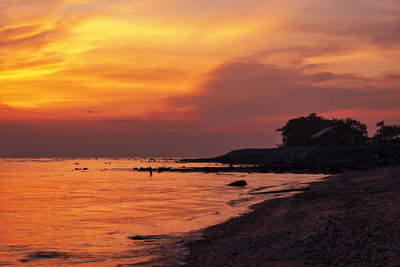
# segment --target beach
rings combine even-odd
[[[343,173],[327,177],[324,181],[312,183],[309,190],[291,197],[268,200],[252,207],[253,211],[232,219],[224,223],[204,229],[202,238],[188,244],[190,254],[187,260],[187,266],[303,266],[307,265],[322,266],[328,265],[345,266],[395,266],[400,264],[400,167],[395,167],[384,168]]]

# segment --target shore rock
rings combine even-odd
[[[265,149],[247,149],[235,150],[221,156],[213,158],[191,159],[182,160],[185,162],[215,162],[227,164],[253,164],[258,166],[260,172],[270,172],[283,173],[287,172],[294,173],[337,173],[356,170],[361,170],[400,165],[400,145],[391,144],[387,145],[368,145],[356,147],[284,147]]]
[[[247,184],[248,183],[244,180],[240,180],[238,181],[233,182],[229,184],[227,185],[229,186],[246,186]]]

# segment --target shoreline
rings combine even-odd
[[[392,266],[400,263],[400,203],[400,170],[397,166],[378,169],[343,173],[330,176],[321,181],[311,183],[308,190],[290,197],[268,200],[252,206],[251,211],[220,224],[203,229],[201,238],[187,243],[189,254],[186,258],[186,266],[296,266],[315,265],[319,266],[332,265],[342,266],[353,265],[379,265]]]
[[[234,166],[232,165],[228,167],[190,167],[180,168],[160,167],[156,168],[144,167],[138,168],[136,167],[132,169],[132,171],[141,172],[150,172],[150,170],[155,173],[171,172],[190,173],[273,173],[280,174],[284,173],[291,174],[322,174],[327,175],[332,173],[327,172],[325,173],[316,171],[312,172],[307,169],[296,169],[292,170],[288,169],[285,170],[281,168],[279,169],[268,169],[263,166],[254,165],[245,167],[241,166]],[[105,169],[106,171],[109,169]]]
[[[229,153],[213,158],[203,158],[185,159],[181,160],[182,163],[189,162],[211,162],[227,164],[251,164],[257,167],[260,172],[293,173],[317,173],[332,174],[393,166],[400,165],[400,145],[396,144],[386,145],[368,145],[352,147],[340,147],[284,146],[276,148],[256,149],[242,149],[230,151]]]

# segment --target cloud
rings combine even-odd
[[[372,41],[376,44],[382,46],[395,46],[399,47],[400,45],[400,20],[395,20],[397,21],[392,21],[386,22],[376,25],[368,25],[368,26],[364,28],[362,32],[367,36],[371,36]]]
[[[6,25],[8,26],[17,24],[21,25],[26,24],[33,24],[43,22],[53,18],[62,5],[62,0],[2,0],[0,3],[0,28]]]
[[[110,123],[135,123],[141,121],[140,119],[134,118],[131,118],[127,119],[118,119],[104,120],[100,120],[97,122]]]
[[[396,85],[399,86],[400,84],[400,74],[386,74],[388,75],[384,75],[384,77],[379,81],[379,85],[386,86]]]
[[[314,41],[317,39],[346,46],[350,46],[356,49],[361,46],[372,45],[389,48],[394,45],[398,47],[400,38],[400,21],[398,15],[400,12],[400,6],[398,1],[392,0],[377,1],[363,0],[348,1],[342,0],[336,1],[320,1],[320,4],[307,4],[306,1],[298,1],[296,5],[298,12],[294,12],[292,18],[286,22],[285,28],[295,34],[300,34]]]
[[[7,105],[3,104],[0,102],[0,112],[3,110],[11,110],[12,108]]]
[[[54,135],[52,145],[46,145],[47,137],[40,139],[44,148],[59,147],[59,152],[69,148],[70,129],[74,129],[75,149],[82,149],[80,136],[94,145],[86,150],[102,148],[102,144],[114,140],[119,148],[114,150],[109,143],[109,151],[128,151],[125,144],[137,138],[136,144],[149,153],[148,146],[154,144],[153,152],[170,149],[193,151],[193,143],[201,150],[206,143],[202,136],[208,134],[209,146],[218,145],[228,136],[233,136],[224,148],[267,143],[271,146],[275,129],[294,116],[315,112],[327,114],[363,114],[375,120],[376,114],[396,114],[399,106],[399,21],[400,6],[397,0],[304,0],[292,1],[270,0],[261,1],[249,0],[216,1],[170,0],[0,0],[0,78],[1,120],[30,121],[41,119],[67,120],[88,119],[96,122],[79,125],[70,122],[62,131],[53,131]],[[18,147],[21,140],[20,151],[34,143],[27,133],[17,141],[17,130],[8,135]],[[42,136],[48,134],[45,123],[30,126],[33,133]],[[181,143],[186,135],[194,137],[186,139],[185,148]],[[21,123],[20,132],[24,131],[25,124]],[[165,131],[169,133],[168,141],[164,136]],[[100,139],[106,132],[109,138]],[[122,135],[125,142],[117,142]],[[263,124],[269,124],[267,131]],[[57,141],[66,144],[58,146]]]
[[[24,48],[31,48],[35,49],[39,48],[48,43],[52,41],[60,31],[60,27],[55,24],[45,26],[41,25],[27,26],[20,26],[0,30],[0,47],[5,48],[11,48],[15,49]]]
[[[245,120],[268,116],[281,116],[293,114],[306,114],[312,112],[324,112],[343,109],[389,109],[398,107],[400,100],[400,91],[390,87],[376,88],[376,80],[350,75],[341,75],[328,72],[320,72],[309,74],[304,73],[303,69],[297,68],[283,68],[272,65],[247,62],[232,62],[221,66],[211,73],[208,80],[198,93],[170,99],[172,104],[190,106],[192,115],[209,120],[223,121],[236,120]],[[354,86],[345,88],[344,84],[349,84]],[[339,88],[333,85],[340,85]]]
[[[83,68],[70,69],[60,72],[60,74],[70,75],[72,76],[83,75],[86,77],[91,77],[101,79],[107,79],[112,80],[116,83],[118,82],[127,83],[134,82],[132,83],[139,82],[156,83],[161,81],[164,82],[178,82],[186,77],[189,74],[180,70],[169,69],[155,68],[131,68],[133,67],[127,64],[123,66],[109,63],[107,64],[99,64],[87,65]]]
[[[91,110],[82,110],[82,112],[90,114],[100,114],[104,112],[105,111]]]

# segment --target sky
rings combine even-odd
[[[215,156],[237,148],[260,147],[274,147],[281,143],[280,135],[274,130],[284,125],[287,120],[314,112],[326,118],[354,118],[367,124],[370,137],[376,133],[376,122],[384,120],[386,124],[400,124],[400,5],[397,0],[305,0],[287,1],[265,0],[6,0],[0,0],[0,156]]]

